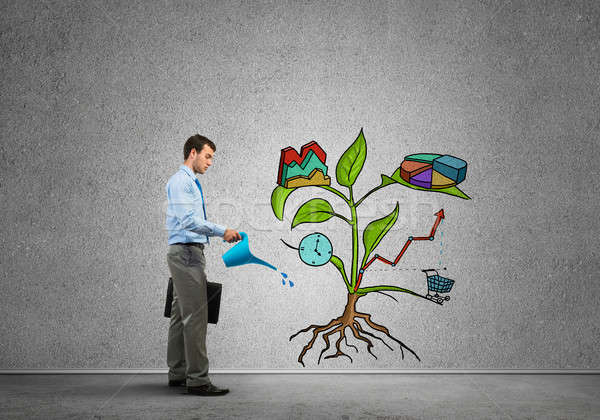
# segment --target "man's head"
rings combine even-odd
[[[195,134],[187,140],[184,146],[184,164],[191,168],[196,173],[204,174],[208,168],[208,167],[212,165],[212,160],[216,147],[212,141],[205,137],[198,134]]]

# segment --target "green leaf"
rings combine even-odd
[[[411,290],[394,286],[387,285],[379,286],[360,288],[355,292],[362,294],[367,294],[371,292],[384,291],[394,291],[398,292],[407,293],[416,296],[425,297]]]
[[[388,176],[387,175],[381,174],[382,181],[379,187],[383,187],[387,186],[398,182]]]
[[[339,160],[336,167],[336,175],[337,181],[341,186],[351,187],[355,182],[364,165],[367,153],[366,142],[363,133],[362,128],[357,138],[354,142],[343,154]]]
[[[283,216],[285,204],[287,198],[296,188],[285,188],[281,186],[277,186],[273,191],[271,197],[271,203],[272,209],[275,215],[279,220],[283,220]]]
[[[325,200],[318,198],[312,199],[302,205],[298,210],[292,222],[292,229],[298,225],[304,223],[318,223],[326,221],[334,216],[334,211],[330,203]]]
[[[382,175],[382,183],[387,182],[386,186],[393,182],[396,182],[413,189],[418,190],[433,192],[437,192],[455,196],[460,198],[469,200],[471,198],[456,186],[449,187],[441,189],[431,189],[425,188],[410,184],[403,179],[400,175],[400,168],[398,168],[391,177],[387,177],[386,175]]]
[[[365,249],[365,254],[362,265],[363,266],[370,255],[397,220],[399,209],[399,204],[397,203],[393,212],[382,218],[369,223],[363,234],[363,242]]]
[[[330,260],[330,261],[338,270],[341,274],[345,282],[348,289],[351,290],[350,285],[348,281],[343,262],[340,258],[335,255],[333,255]]]

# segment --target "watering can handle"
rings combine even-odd
[[[239,232],[242,238],[242,241],[247,240],[248,237],[246,233],[244,232]],[[223,242],[227,242],[224,240],[223,238]]]

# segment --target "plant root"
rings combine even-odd
[[[356,316],[365,320],[368,325],[372,328],[385,334],[385,335],[399,344],[400,344],[400,348],[402,355],[402,359],[404,359],[404,353],[403,348],[404,348],[414,355],[415,358],[419,361],[421,361],[417,354],[411,349],[407,346],[401,341],[391,335],[388,329],[384,326],[374,323],[371,319],[371,315],[364,313],[356,312]]]
[[[358,354],[358,349],[355,345],[348,344],[346,332],[346,328],[349,328],[355,338],[365,343],[367,347],[367,351],[377,360],[377,356],[371,350],[374,346],[373,342],[369,337],[380,341],[391,350],[394,350],[384,339],[367,330],[360,325],[359,320],[363,320],[370,328],[384,334],[390,339],[398,343],[404,360],[404,348],[414,355],[416,359],[420,361],[418,355],[401,341],[391,335],[387,328],[372,321],[370,314],[357,312],[354,310],[346,310],[342,316],[333,319],[325,325],[319,325],[313,324],[297,332],[290,337],[290,341],[301,333],[312,331],[312,336],[308,343],[304,346],[298,358],[298,362],[305,368],[303,359],[306,354],[313,346],[319,336],[321,334],[326,347],[319,353],[318,364],[323,360],[346,356],[353,364],[353,359],[341,349],[341,344],[343,340],[347,347],[353,347]],[[330,337],[335,334],[340,334],[334,345],[335,353],[322,357],[331,347]]]

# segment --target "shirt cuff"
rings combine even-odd
[[[215,236],[223,237],[226,229],[226,227],[219,225],[215,224],[214,227],[213,231]]]

